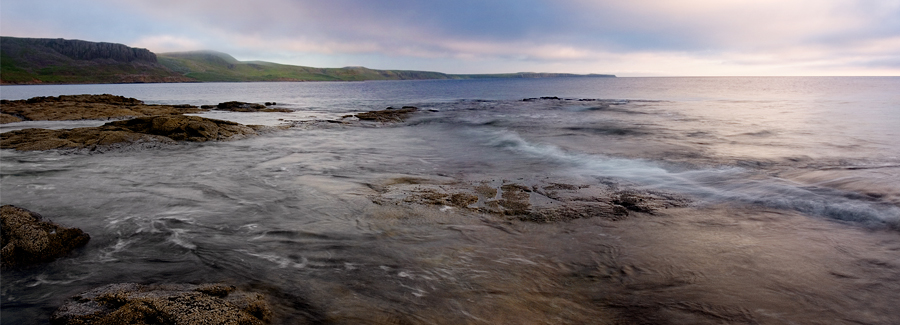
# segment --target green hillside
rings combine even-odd
[[[106,83],[215,82],[292,81],[343,81],[388,80],[455,79],[571,77],[615,77],[611,75],[585,75],[550,73],[468,74],[448,74],[437,72],[402,70],[378,70],[362,67],[322,68],[288,65],[259,61],[239,61],[225,53],[210,51],[180,52],[155,54],[145,49],[133,48],[120,44],[76,40],[0,37],[0,84],[41,84]]]
[[[228,54],[210,51],[198,51],[194,52],[162,53],[157,55],[160,63],[170,69],[181,73],[186,77],[208,82],[283,81],[351,81],[374,80],[442,79],[449,79],[454,77],[443,73],[422,71],[388,70],[375,70],[362,67],[328,68],[321,68],[287,65],[261,61],[239,61]]]
[[[528,72],[497,74],[448,74],[437,72],[402,70],[376,70],[363,67],[321,68],[287,65],[261,61],[239,61],[225,53],[210,51],[196,51],[194,52],[162,53],[157,55],[160,63],[170,69],[181,73],[186,77],[207,82],[282,81],[351,81],[374,80],[410,80],[433,79],[478,79],[501,78],[541,78],[564,77],[616,77],[613,75],[605,75],[593,74],[585,75],[558,73],[534,73]]]
[[[7,84],[74,83],[123,83],[146,82],[179,82],[194,81],[168,69],[158,63],[155,54],[145,49],[131,48],[121,44],[91,42],[76,40],[0,37],[0,83]]]

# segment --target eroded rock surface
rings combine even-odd
[[[9,123],[23,121],[54,120],[114,119],[120,119],[149,116],[166,115],[176,115],[201,112],[202,110],[194,106],[188,105],[147,105],[137,99],[106,94],[101,95],[69,95],[42,97],[36,97],[26,100],[3,100],[0,104],[0,123]]]
[[[89,235],[76,228],[67,228],[48,221],[43,221],[39,214],[11,205],[3,205],[0,209],[0,232],[2,232],[2,268],[25,266],[51,261],[67,254],[74,249],[86,245],[90,239]]]
[[[240,291],[231,286],[219,284],[204,284],[200,285],[180,284],[142,285],[131,283],[106,285],[80,294],[71,298],[52,315],[51,324],[172,324],[176,325],[217,324],[264,324],[269,322],[272,313],[265,297],[258,293]]]
[[[0,134],[0,148],[26,151],[60,149],[79,149],[96,150],[125,145],[153,146],[163,144],[172,144],[178,141],[188,141],[197,142],[231,140],[255,135],[266,127],[260,126],[248,126],[233,122],[193,116],[177,115],[173,116],[162,116],[144,117],[128,120],[111,122],[99,127],[94,127],[58,130],[38,129],[23,129]]]
[[[578,185],[545,181],[518,181],[497,180],[476,182],[456,181],[448,182],[414,178],[399,178],[390,180],[381,185],[371,185],[379,194],[371,198],[375,204],[408,204],[431,205],[462,209],[522,220],[543,223],[585,218],[599,217],[614,220],[626,218],[631,212],[650,213],[670,207],[686,206],[688,199],[670,194],[650,191],[623,190],[615,186],[607,186],[602,184],[586,185]]]

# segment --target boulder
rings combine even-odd
[[[219,284],[170,284],[144,285],[132,283],[122,283],[103,286],[72,297],[51,316],[51,324],[192,324],[264,324],[270,321],[272,312],[264,296],[258,293],[239,291],[235,287]]]
[[[86,245],[90,239],[89,235],[76,228],[66,228],[48,221],[42,221],[42,217],[38,214],[12,205],[3,205],[0,209],[0,232],[2,232],[2,257],[0,261],[2,268],[26,266],[50,261],[67,254],[74,249]]]

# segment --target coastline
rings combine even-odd
[[[463,100],[421,105],[416,110],[401,108],[416,102],[394,100],[393,110],[375,102],[381,113],[333,110],[274,113],[266,118],[289,126],[273,132],[228,142],[186,142],[171,147],[88,153],[3,151],[4,203],[27,207],[67,226],[79,226],[92,236],[90,244],[38,271],[4,271],[4,322],[45,317],[72,296],[112,284],[198,284],[214,282],[265,295],[275,324],[304,322],[367,323],[697,323],[857,322],[890,324],[900,319],[890,302],[898,300],[896,252],[900,247],[898,231],[790,207],[779,208],[777,200],[760,194],[787,183],[816,195],[780,192],[791,200],[849,202],[878,209],[896,205],[896,188],[891,182],[871,183],[899,170],[889,159],[872,161],[814,157],[769,158],[759,154],[752,160],[713,153],[714,143],[731,143],[730,152],[744,152],[734,139],[750,139],[739,144],[772,146],[770,134],[784,131],[757,132],[739,127],[740,133],[695,127],[690,116],[654,111],[668,102],[521,98],[514,100]],[[680,181],[720,196],[672,192],[640,181]],[[232,113],[245,122],[267,113]],[[690,131],[683,141],[675,141],[682,127]]]

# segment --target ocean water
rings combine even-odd
[[[227,282],[268,293],[280,322],[384,323],[716,323],[897,323],[900,315],[894,308],[900,296],[900,128],[900,78],[581,78],[293,83],[246,83],[2,86],[0,97],[10,99],[90,93],[122,95],[160,104],[214,104],[225,101],[276,102],[293,113],[205,113],[201,115],[249,124],[293,124],[293,128],[239,141],[180,145],[152,150],[93,153],[0,151],[0,201],[36,211],[58,223],[80,227],[93,237],[86,248],[39,269],[3,271],[2,323],[43,323],[68,296],[108,283]],[[449,186],[462,182],[531,181],[626,188],[677,195],[691,202],[688,207],[615,221],[593,218],[540,225],[443,207],[374,204],[379,189],[400,179],[427,179]],[[421,110],[403,123],[348,126],[314,122],[358,112],[410,105]],[[63,128],[98,125],[103,121],[27,122],[2,125],[2,131],[30,127]]]

